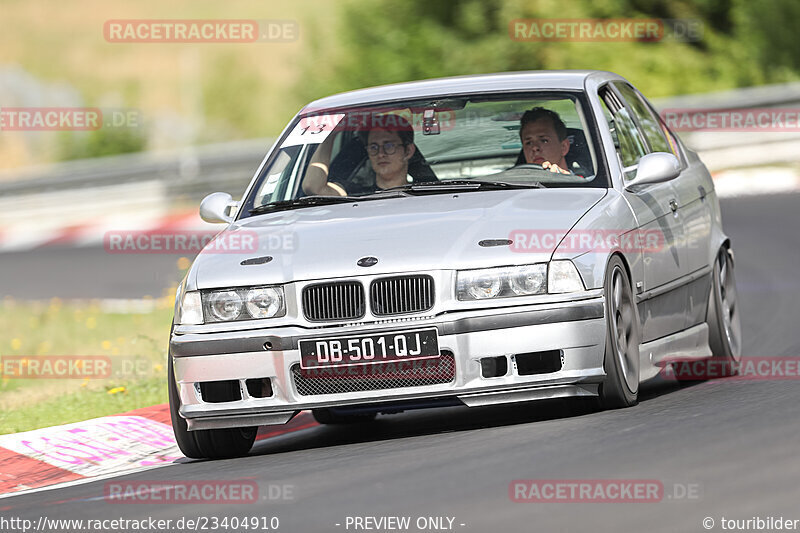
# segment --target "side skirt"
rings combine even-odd
[[[708,338],[708,325],[703,323],[677,333],[648,342],[640,345],[641,364],[640,369],[640,380],[643,381],[655,377],[667,362],[674,359],[691,360],[703,359],[712,356]]]

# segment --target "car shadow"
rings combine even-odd
[[[602,416],[603,412],[596,408],[591,402],[582,399],[568,398],[479,407],[460,406],[408,411],[399,414],[381,415],[374,421],[356,424],[321,425],[257,441],[250,453],[251,456],[267,455],[294,451],[439,434],[526,424],[586,416]],[[672,381],[656,380],[642,384],[639,396],[640,405],[649,401],[686,388]]]

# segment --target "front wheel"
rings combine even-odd
[[[738,364],[741,359],[741,329],[739,308],[734,275],[733,254],[729,248],[724,247],[719,250],[714,265],[712,277],[712,285],[709,296],[707,319],[706,321],[709,331],[709,343],[713,355],[713,359],[721,362],[726,375],[735,375],[738,371]]]
[[[631,287],[631,283],[621,258],[613,256],[608,263],[604,285],[605,312],[607,329],[604,362],[606,377],[599,389],[599,399],[601,407],[608,409],[632,406],[638,403],[640,357],[639,349],[640,339],[638,314]]]
[[[185,456],[191,458],[202,458],[217,459],[238,457],[246,455],[251,449],[257,434],[257,427],[216,429],[207,430],[189,431],[186,420],[179,414],[180,401],[174,376],[173,357],[169,353],[168,362],[168,391],[170,412],[172,425],[178,447]]]

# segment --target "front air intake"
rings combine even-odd
[[[199,384],[202,400],[208,403],[221,403],[234,401],[238,401],[242,399],[240,386],[238,380],[226,380],[224,381],[200,382]]]
[[[515,358],[517,369],[519,375],[532,375],[558,372],[562,367],[561,350],[549,350],[551,351],[533,352],[520,354],[516,354]]]

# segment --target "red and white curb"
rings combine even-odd
[[[80,223],[72,223],[63,225],[34,223],[30,221],[10,225],[0,228],[0,253],[32,250],[52,246],[71,247],[102,246],[107,233],[122,233],[130,231],[169,235],[187,231],[201,231],[215,233],[223,229],[223,225],[205,223],[199,216],[197,209],[182,211],[153,217],[147,214],[110,214]]]
[[[102,417],[81,422],[7,435],[0,435],[0,498],[34,490],[74,484],[78,482],[106,478],[174,464],[184,457],[177,447],[171,425],[168,404],[135,410],[121,415]],[[317,426],[309,412],[302,412],[286,425],[261,427],[257,441]]]

